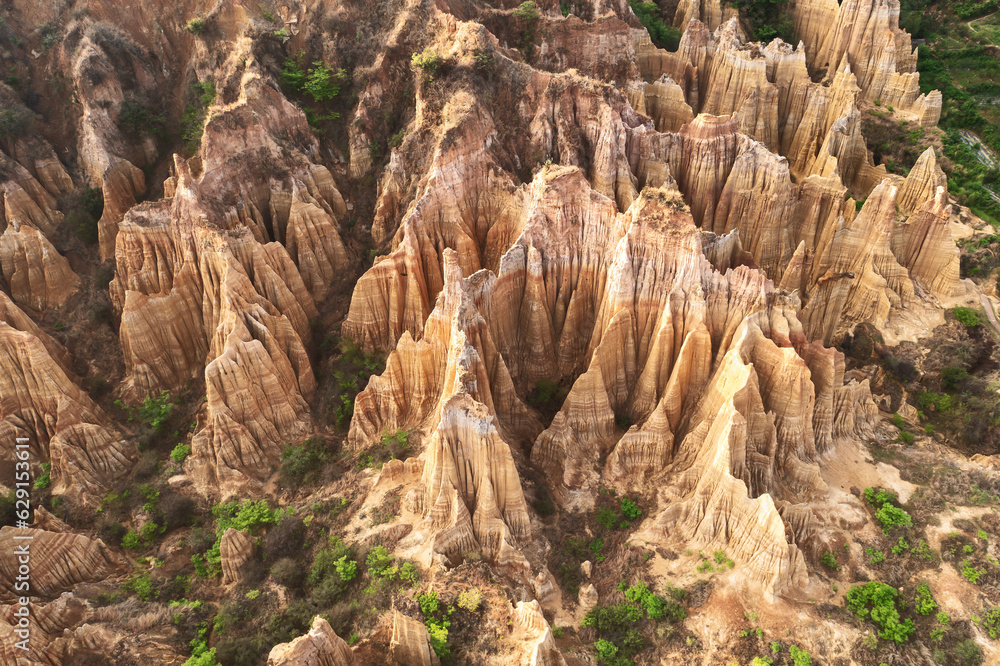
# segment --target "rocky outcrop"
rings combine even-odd
[[[352,652],[346,641],[336,634],[325,619],[318,616],[313,619],[310,631],[288,643],[276,645],[270,651],[267,662],[268,666],[352,666],[356,663]]]
[[[680,0],[677,4],[673,25],[682,29],[689,25],[690,21],[695,20],[704,24],[711,30],[715,30],[723,23],[738,15],[738,10],[728,4],[724,6],[720,0]]]
[[[39,311],[60,306],[75,293],[79,280],[70,267],[69,262],[55,248],[40,230],[29,223],[10,221],[0,239],[0,270],[9,287],[12,298],[19,304]]]
[[[41,473],[38,464],[51,461],[52,492],[85,503],[98,501],[108,487],[130,464],[136,455],[134,445],[127,444],[110,425],[106,415],[74,381],[65,349],[36,327],[27,316],[0,292],[0,392],[0,432],[5,442],[2,449],[4,459],[13,462],[15,458],[14,442],[17,437],[27,438],[36,475]]]
[[[611,15],[599,16],[591,22],[586,22],[575,16],[571,15],[564,18],[546,21],[541,30],[544,36],[536,55],[536,67],[550,71],[563,71],[574,69],[585,75],[601,80],[624,82],[636,78],[637,72],[631,30],[628,25],[616,16]]]
[[[519,662],[531,666],[565,666],[566,662],[556,645],[550,628],[543,615],[538,601],[525,602],[520,600],[514,609],[512,621],[515,639],[523,648],[523,654]]]
[[[81,535],[51,532],[35,529],[17,529],[6,526],[0,529],[0,542],[4,547],[0,557],[0,599],[9,603],[15,597],[27,595],[14,587],[18,577],[18,559],[15,548],[20,542],[16,537],[30,537],[31,563],[29,581],[29,596],[52,599],[80,583],[101,580],[125,570],[121,559],[99,540],[93,540]]]
[[[919,76],[916,72],[917,51],[912,45],[910,35],[899,27],[899,0],[845,0],[839,6],[836,0],[807,0],[790,6],[797,35],[805,41],[809,64],[812,71],[825,72],[829,79],[844,61],[849,64],[866,99],[890,105],[926,126],[934,126],[940,117],[942,97],[938,90],[925,95],[920,93]]]
[[[843,384],[843,361],[819,347],[809,347],[791,303],[783,301],[760,271],[741,265],[720,274],[702,254],[703,239],[677,190],[646,188],[625,214],[617,213],[613,202],[593,191],[579,170],[565,167],[540,171],[527,196],[528,209],[519,240],[504,255],[496,277],[482,271],[461,282],[457,258],[446,252],[445,287],[418,343],[404,333],[381,378],[374,378],[357,403],[351,438],[369,443],[382,429],[437,424],[425,441],[421,483],[405,496],[411,511],[427,516],[436,532],[435,550],[450,554],[478,547],[495,556],[497,549],[482,546],[525,536],[498,489],[511,487],[517,475],[502,437],[512,442],[523,419],[516,396],[541,380],[571,383],[570,393],[549,427],[535,439],[530,460],[543,470],[560,502],[584,507],[602,480],[620,487],[648,483],[644,478],[675,479],[673,507],[692,507],[665,524],[664,534],[707,544],[723,538],[747,563],[751,577],[772,592],[804,582],[805,570],[800,554],[785,541],[783,524],[774,502],[759,495],[800,502],[826,493],[813,460],[839,440],[870,431],[867,386]],[[724,469],[733,481],[721,483],[717,465],[730,459],[728,447],[737,445],[740,419],[753,423],[759,433],[740,455],[756,463]],[[478,513],[496,506],[503,517],[497,536],[485,537]],[[392,462],[382,471],[396,482],[418,472],[410,463]],[[715,419],[730,392],[743,391],[729,421]],[[769,556],[757,553],[761,535],[749,526],[769,523]],[[723,525],[728,509],[739,506],[734,522]],[[771,198],[786,202],[791,187],[784,175],[786,191]],[[497,464],[504,464],[508,481],[498,482]],[[456,394],[446,398],[441,386],[456,386]],[[718,362],[726,355],[743,370]],[[739,219],[756,219],[760,213],[747,211]],[[466,423],[486,419],[470,430]]]
[[[430,644],[430,639],[424,624],[397,611],[392,611],[392,630],[390,646],[390,654],[396,663],[417,666],[440,666],[440,661]]]
[[[118,231],[118,226],[127,211],[136,204],[139,197],[146,189],[145,178],[143,172],[126,160],[118,160],[106,170],[102,178],[102,190],[104,206],[101,218],[98,222],[98,240],[102,260],[114,259],[115,254],[115,241]]]
[[[220,542],[220,553],[223,578],[223,585],[238,582],[243,578],[243,569],[247,562],[253,558],[255,549],[254,541],[248,532],[229,528],[224,533]]]
[[[58,210],[55,196],[65,193],[60,188],[66,186],[60,176],[65,175],[65,170],[59,171],[62,166],[57,159],[54,165],[48,166],[46,172],[54,192],[45,187],[21,164],[0,152],[0,177],[2,184],[3,205],[0,211],[0,221],[5,225],[26,225],[34,227],[48,236],[53,236],[63,220],[63,214]]]
[[[240,98],[206,123],[199,161],[186,162],[177,157],[171,179],[165,185],[172,198],[133,208],[122,219],[115,249],[117,272],[111,288],[113,302],[121,314],[120,336],[133,397],[178,387],[197,374],[204,373],[207,397],[205,425],[194,435],[191,471],[206,491],[223,492],[259,482],[281,455],[280,441],[303,431],[309,420],[307,404],[316,386],[306,347],[310,339],[309,321],[316,318],[315,299],[323,299],[348,260],[336,221],[347,210],[328,170],[307,160],[317,147],[302,114],[250,69],[242,78]],[[254,167],[283,160],[294,166],[280,179]],[[289,155],[274,137],[280,132],[303,148]],[[242,196],[241,205],[229,205],[235,189]],[[248,168],[260,178],[238,177]],[[200,177],[191,167],[200,167]]]
[[[839,330],[867,320],[879,327],[883,326],[892,308],[899,308],[913,299],[914,288],[906,269],[898,263],[892,251],[892,239],[896,214],[897,188],[885,180],[871,194],[855,219],[846,219],[833,231],[826,251],[814,260],[812,272],[816,285],[802,311],[803,322],[810,337],[830,341]]]
[[[530,537],[527,508],[508,441],[529,441],[541,427],[517,396],[512,381],[474,299],[475,292],[489,287],[463,281],[455,251],[445,252],[446,284],[426,325],[424,337],[415,343],[406,333],[388,359],[385,373],[373,379],[357,399],[349,440],[358,448],[377,442],[381,433],[401,429],[426,431],[423,468],[418,482],[406,494],[405,502],[410,510],[426,518],[436,533],[434,551],[459,561],[468,552],[479,552],[492,559],[507,559],[512,546]],[[405,476],[404,463],[392,460],[382,472],[387,479]]]

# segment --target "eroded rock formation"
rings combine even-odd
[[[98,501],[112,481],[129,467],[135,456],[135,446],[126,442],[109,423],[109,419],[75,381],[67,351],[35,324],[0,291],[0,435],[4,438],[3,457],[13,465],[15,458],[14,442],[19,436],[27,440],[35,475],[41,475],[40,462],[52,462],[53,491],[85,503]]]
[[[271,649],[267,662],[268,666],[352,666],[356,663],[352,652],[346,641],[336,634],[325,619],[317,616],[313,621],[309,632],[288,643],[280,644]]]
[[[31,537],[31,559],[29,587],[30,596],[51,600],[80,582],[99,580],[124,571],[124,561],[100,540],[92,540],[85,536],[67,533],[57,533],[36,529],[20,529],[4,526],[0,531],[0,541],[5,547],[0,559],[0,570],[3,574],[0,590],[3,600],[8,602],[21,595],[15,588],[19,565],[15,547],[17,543],[16,536]]]

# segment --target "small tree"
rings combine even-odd
[[[981,320],[980,315],[978,311],[970,308],[962,307],[954,307],[952,312],[956,320],[967,328],[971,328],[981,325]]]
[[[411,65],[414,70],[418,70],[431,79],[437,72],[443,61],[442,56],[431,48],[425,48],[422,52],[412,54],[411,59]]]
[[[346,76],[344,69],[336,70],[317,60],[308,71],[303,84],[303,90],[317,102],[328,101],[338,95],[340,90],[340,83]]]
[[[519,19],[529,22],[534,22],[538,20],[540,16],[535,2],[531,0],[527,0],[523,2],[514,10],[513,15]]]
[[[207,22],[204,18],[196,17],[189,20],[185,25],[185,30],[197,36],[202,34],[207,29]]]

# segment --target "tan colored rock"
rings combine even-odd
[[[556,645],[550,628],[542,613],[541,607],[536,599],[529,602],[519,601],[514,609],[512,621],[514,632],[513,638],[522,646],[523,655],[519,663],[534,666],[565,666],[566,662]]]
[[[220,542],[221,565],[224,585],[239,582],[243,576],[242,570],[245,565],[254,555],[254,541],[248,532],[229,528],[224,533]]]
[[[202,184],[195,180],[184,162],[178,160],[174,198],[133,209],[124,217],[116,243],[117,273],[111,288],[113,302],[121,309],[120,335],[133,396],[141,397],[160,390],[178,387],[195,374],[204,371],[208,408],[205,426],[194,438],[191,474],[215,492],[235,491],[242,483],[255,483],[280,458],[280,441],[302,431],[308,419],[307,402],[316,386],[304,345],[309,339],[309,319],[315,317],[316,309],[298,271],[285,249],[276,243],[260,244],[246,227],[227,232],[202,226],[210,211]]]
[[[951,234],[949,222],[951,211],[945,188],[938,185],[935,197],[925,202],[901,224],[897,224],[892,240],[893,252],[900,264],[907,268],[912,279],[923,285],[933,294],[940,297],[947,297],[961,293],[960,276],[960,259],[953,250],[955,243]]]
[[[585,21],[572,14],[560,20],[548,21],[542,31],[543,39],[536,52],[537,68],[552,71],[563,71],[574,69],[585,75],[596,79],[624,81],[636,78],[637,72],[631,31],[628,25],[616,16],[598,14],[593,21]]]
[[[872,192],[857,217],[839,224],[830,241],[829,248],[814,260],[813,270],[816,286],[802,312],[802,320],[809,337],[830,341],[839,332],[855,323],[869,321],[880,327],[884,325],[891,308],[903,306],[913,298],[914,290],[906,269],[897,262],[891,247],[896,210],[896,187],[885,181]]]
[[[102,260],[112,259],[115,255],[115,241],[118,231],[118,226],[127,211],[134,205],[146,188],[144,172],[125,160],[119,160],[106,170],[102,179],[102,189],[104,205],[102,216],[98,223],[99,246]]]
[[[580,588],[577,601],[581,613],[585,614],[595,607],[599,601],[599,595],[593,584],[589,583]]]
[[[66,168],[58,158],[52,146],[42,138],[29,136],[20,138],[14,142],[13,151],[13,158],[27,169],[42,186],[49,195],[56,198],[73,192],[76,188]]]
[[[686,103],[682,89],[668,77],[664,76],[654,83],[645,85],[643,93],[645,109],[643,113],[653,118],[657,131],[662,132],[675,132],[680,130],[683,125],[692,121],[694,117],[691,107]]]
[[[3,153],[0,153],[0,191],[3,195],[3,209],[0,213],[0,219],[6,224],[26,225],[35,227],[48,236],[53,236],[63,221],[63,214],[58,210],[55,198],[42,184],[38,182],[26,168]]]
[[[55,248],[40,230],[29,224],[11,221],[0,238],[0,270],[10,289],[13,300],[19,304],[37,310],[60,306],[75,293],[79,279],[70,267],[69,263]]]
[[[891,105],[927,126],[935,125],[940,115],[940,94],[922,95],[919,88],[919,76],[916,72],[917,51],[912,45],[910,35],[899,28],[899,0],[845,0],[839,6],[835,0],[807,0],[793,5],[791,11],[797,34],[805,41],[810,68],[815,71],[826,71],[829,78],[844,61],[850,64],[864,96],[869,100]]]
[[[680,0],[675,13],[673,25],[684,29],[691,20],[696,20],[706,25],[708,29],[713,31],[726,22],[738,15],[738,9],[727,4],[724,8],[719,0]]]
[[[930,146],[918,159],[909,173],[899,190],[898,197],[898,206],[904,214],[912,213],[924,204],[937,198],[939,188],[947,189],[947,178],[938,164],[934,148]]]
[[[392,611],[392,635],[390,645],[390,654],[396,663],[417,666],[440,666],[440,660],[431,647],[430,640],[427,630],[423,623],[396,611]]]
[[[82,535],[49,532],[35,529],[17,529],[7,526],[0,528],[0,542],[5,546],[0,556],[0,595],[6,602],[25,593],[15,590],[14,586],[18,573],[18,560],[15,549],[19,542],[15,536],[32,536],[30,543],[31,561],[29,586],[30,596],[51,599],[83,582],[99,581],[125,570],[123,561],[99,540],[92,540]]]
[[[270,651],[267,662],[268,666],[352,666],[356,663],[352,652],[346,641],[336,634],[325,619],[317,616],[313,621],[309,632],[289,642],[274,646]]]
[[[455,251],[446,250],[446,284],[426,325],[424,339],[414,343],[406,333],[388,360],[382,377],[372,377],[367,388],[357,398],[349,439],[356,447],[365,447],[378,440],[381,433],[420,428],[427,431],[420,482],[407,493],[407,503],[413,511],[426,518],[436,531],[434,550],[458,562],[468,552],[479,552],[493,560],[503,560],[513,544],[525,541],[530,535],[527,508],[507,440],[529,439],[541,428],[517,396],[502,358],[493,345],[485,322],[474,303],[469,285],[463,283]]]
[[[36,475],[40,473],[39,462],[51,462],[52,492],[87,503],[99,501],[109,487],[128,467],[135,456],[134,446],[128,444],[109,426],[107,417],[74,382],[68,369],[69,359],[64,349],[35,327],[27,317],[0,293],[0,397],[0,435],[4,437],[3,458],[13,463],[15,456],[14,440],[18,437],[27,437]]]

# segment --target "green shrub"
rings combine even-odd
[[[811,666],[812,662],[810,653],[792,644],[789,649],[793,662],[794,666]]]
[[[932,409],[937,412],[944,413],[948,412],[954,407],[954,401],[951,395],[923,391],[917,394],[917,400],[921,407]]]
[[[482,595],[477,588],[471,588],[460,593],[457,600],[456,605],[461,608],[473,614],[478,611],[482,601]]]
[[[196,17],[189,20],[185,25],[185,30],[195,35],[200,35],[207,29],[207,22],[204,18]]]
[[[907,527],[912,526],[912,519],[907,512],[886,502],[876,512],[876,517],[883,527],[887,529],[899,526],[903,526]]]
[[[595,519],[600,525],[609,530],[612,530],[616,528],[619,522],[619,516],[618,512],[611,508],[607,507],[602,507],[595,515]]]
[[[445,613],[439,613],[441,606],[436,592],[432,590],[425,593],[417,595],[418,602],[425,617],[425,625],[428,631],[432,648],[439,657],[446,658],[451,654],[447,646],[448,634],[448,628],[452,625],[448,617],[442,617]]]
[[[963,382],[969,378],[969,374],[964,368],[958,367],[946,367],[941,370],[941,386],[947,391],[954,391]]]
[[[638,604],[644,609],[650,619],[667,619],[673,622],[683,621],[686,617],[686,610],[675,602],[653,593],[644,582],[640,581],[625,591],[626,600]]]
[[[338,559],[335,563],[335,568],[340,579],[346,583],[351,581],[356,577],[357,571],[357,562],[353,560],[348,560],[346,555]]]
[[[925,582],[922,582],[916,586],[915,597],[915,608],[916,612],[922,615],[929,615],[937,608],[937,604],[934,600],[932,596],[929,584]]]
[[[301,92],[304,87],[306,79],[306,73],[302,68],[297,60],[291,57],[287,57],[284,63],[282,71],[282,78],[286,86],[297,92]]]
[[[133,98],[126,98],[123,102],[118,117],[118,127],[126,135],[133,138],[138,138],[147,134],[162,135],[164,131],[163,124],[166,118],[161,114],[153,114],[144,103]]]
[[[130,550],[134,550],[140,548],[140,538],[138,533],[133,530],[129,530],[122,538],[121,543],[122,547]]]
[[[958,658],[960,663],[966,666],[975,666],[983,662],[983,656],[982,651],[974,639],[967,639],[960,642],[955,645],[955,654]]]
[[[43,471],[34,481],[33,488],[37,490],[43,490],[48,488],[51,484],[51,462],[44,462],[40,464]]]
[[[204,577],[214,577],[221,571],[220,545],[222,537],[227,529],[231,528],[241,531],[253,531],[257,526],[277,524],[284,515],[284,510],[270,510],[267,500],[244,500],[241,504],[235,500],[212,507],[212,513],[216,521],[216,539],[204,556],[204,560],[196,560],[197,555],[192,557],[198,575]]]
[[[826,566],[832,569],[838,569],[839,566],[833,553],[829,551],[825,551],[820,561]]]
[[[421,53],[413,53],[411,57],[411,65],[413,69],[418,70],[426,77],[431,78],[435,75],[443,62],[442,56],[432,49],[426,47]]]
[[[665,23],[662,18],[659,6],[654,2],[644,2],[637,0],[629,0],[629,4],[637,18],[647,30],[651,40],[656,46],[672,51],[676,51],[682,34],[680,29]]]
[[[165,390],[155,397],[151,395],[146,397],[138,410],[138,415],[139,419],[155,431],[161,431],[163,426],[168,419],[173,409],[174,404],[170,398],[170,392]]]
[[[978,311],[970,308],[962,307],[956,307],[952,309],[952,313],[957,321],[967,328],[972,328],[981,324],[981,319]]]
[[[205,640],[194,639],[191,643],[193,649],[191,657],[184,662],[183,666],[218,666],[218,662],[216,658],[216,648],[209,649]]]
[[[991,638],[995,639],[1000,638],[1000,607],[995,607],[985,611],[982,615],[980,626],[988,633]]]
[[[598,661],[607,664],[611,664],[617,661],[616,656],[618,652],[618,647],[613,643],[604,639],[598,639],[595,643],[595,654]]]
[[[135,593],[138,597],[144,601],[151,601],[155,594],[152,581],[147,573],[135,574],[129,581],[125,583],[124,588],[128,591]]]
[[[979,579],[984,572],[977,569],[970,564],[968,560],[964,560],[961,572],[964,577],[973,584],[978,584]]]
[[[312,439],[307,439],[303,444],[289,447],[282,453],[280,473],[282,482],[287,485],[310,485],[315,483],[319,480],[322,473],[323,465],[327,462],[329,457],[324,446],[318,443],[312,443]]]
[[[531,404],[537,406],[543,406],[548,405],[554,401],[559,395],[559,384],[555,382],[543,379],[536,382],[535,391],[530,395],[528,399]]]
[[[182,138],[189,152],[195,153],[199,148],[209,107],[215,99],[216,93],[214,82],[209,81],[192,84],[194,99],[186,108],[181,120]]]
[[[178,443],[172,450],[170,454],[171,459],[182,465],[186,458],[191,452],[191,446],[185,443]]]
[[[874,506],[879,506],[876,512],[876,518],[882,526],[884,531],[899,526],[912,526],[912,519],[906,511],[895,506],[893,502],[897,501],[896,495],[890,491],[878,490],[871,488],[866,488],[863,493],[867,501]]]
[[[636,503],[627,498],[622,498],[620,505],[622,513],[629,521],[634,520],[639,518],[643,513]]]
[[[315,61],[307,73],[303,86],[304,92],[312,97],[317,103],[327,101],[338,95],[340,90],[340,83],[347,77],[344,69],[334,70],[320,61]]]
[[[895,600],[898,593],[896,589],[888,585],[875,581],[854,586],[847,592],[847,603],[848,609],[861,619],[870,619],[882,629],[878,634],[881,638],[899,643],[905,642],[914,631],[913,621],[908,619],[901,623]]]
[[[535,2],[530,0],[526,0],[519,5],[513,12],[513,15],[517,18],[529,22],[534,22],[538,20],[540,16]]]

